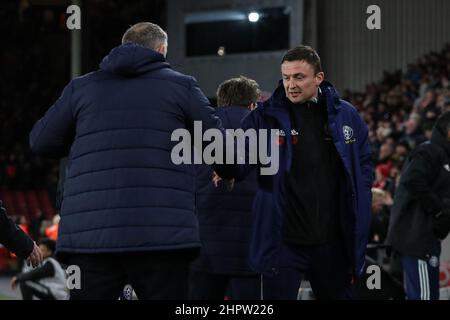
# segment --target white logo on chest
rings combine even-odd
[[[344,125],[342,129],[343,130],[343,134],[345,141],[346,144],[353,143],[357,140],[353,138],[353,130],[350,126]]]

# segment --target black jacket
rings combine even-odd
[[[435,221],[435,216],[446,207],[450,207],[450,143],[439,130],[435,127],[431,140],[418,146],[409,156],[403,170],[399,186],[395,194],[394,203],[391,213],[390,224],[387,240],[387,244],[391,244],[393,249],[403,255],[408,255],[423,259],[429,257],[433,241],[438,240],[433,233],[433,225]]]
[[[2,202],[0,200],[0,243],[4,245],[8,249],[13,252],[19,257],[23,259],[28,258],[34,248],[34,244],[30,237],[29,237],[7,216],[5,208],[2,206]]]
[[[18,282],[34,281],[36,282],[42,279],[53,277],[55,274],[55,268],[51,262],[47,261],[42,265],[31,270],[27,272],[21,273],[16,276]]]

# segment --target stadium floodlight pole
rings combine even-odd
[[[71,41],[71,79],[78,77],[82,74],[81,63],[82,37],[81,32],[81,28],[77,29],[70,29]],[[57,189],[57,193],[55,201],[55,207],[59,213],[61,206],[63,197],[64,187],[64,183],[66,175],[66,168],[68,157],[61,157],[59,165],[59,175]],[[78,6],[81,9],[82,0],[72,0],[70,4]]]
[[[82,40],[81,29],[75,29],[70,31],[71,37],[71,77],[72,79],[81,75],[82,72],[81,67],[81,60]],[[82,8],[82,0],[72,0],[72,5],[76,5],[80,8]]]

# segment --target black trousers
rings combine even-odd
[[[180,300],[188,298],[189,265],[196,255],[198,250],[189,249],[185,250],[133,253],[81,254],[67,254],[67,261],[69,265],[76,265],[80,267],[81,275],[81,288],[71,290],[71,300],[117,300],[121,294],[126,284],[131,284],[138,298],[142,300]]]
[[[22,299],[25,300],[33,300],[33,296],[41,300],[56,300],[54,296],[52,294],[49,288],[37,282],[33,281],[26,281],[20,283],[20,290],[22,295]]]
[[[212,274],[207,272],[195,270],[191,270],[190,277],[190,298],[193,300],[224,300],[225,295],[229,293],[231,300],[260,300],[260,275],[255,275],[251,276],[235,275]]]
[[[262,291],[264,300],[296,300],[298,296],[300,286],[303,279],[307,276],[310,282],[315,298],[319,300],[349,300],[353,299],[353,289],[350,265],[347,260],[342,243],[336,241],[335,243],[331,244],[312,246],[283,245],[279,255],[279,266],[277,274],[271,277],[267,276],[262,276]]]

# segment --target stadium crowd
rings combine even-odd
[[[385,72],[383,78],[380,82],[367,85],[364,92],[345,91],[343,97],[356,106],[369,128],[369,135],[375,168],[375,179],[373,187],[377,189],[374,196],[374,204],[373,228],[370,242],[375,243],[383,243],[387,232],[389,217],[389,212],[404,162],[410,151],[422,142],[430,139],[433,126],[439,115],[450,110],[450,45],[447,45],[442,51],[429,53],[420,58],[414,63],[409,64],[406,71]]]

